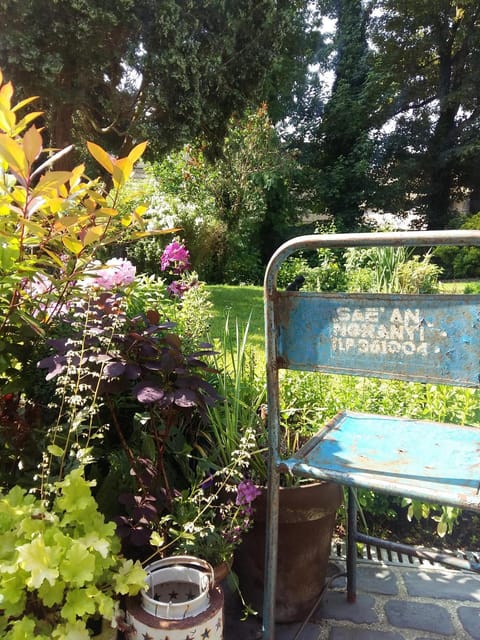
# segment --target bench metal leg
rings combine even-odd
[[[276,470],[272,470],[270,474],[269,481],[267,488],[267,508],[265,562],[264,595],[262,636],[263,640],[275,640],[275,610],[278,544],[278,523],[279,501],[279,475]]]
[[[347,600],[352,603],[356,601],[357,583],[357,551],[356,547],[357,537],[357,501],[356,490],[348,487],[347,514],[347,559],[346,563],[347,567]]]

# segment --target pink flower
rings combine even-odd
[[[171,267],[173,273],[179,274],[190,268],[190,255],[188,250],[183,245],[176,241],[172,241],[165,249],[161,257],[161,270],[164,271]]]
[[[25,291],[31,299],[35,306],[32,312],[33,317],[37,317],[41,314],[48,318],[51,318],[64,313],[68,310],[69,302],[64,301],[60,302],[58,295],[57,289],[53,282],[44,274],[38,274],[25,284]]]
[[[128,260],[120,258],[112,258],[103,266],[91,272],[94,276],[94,284],[102,289],[109,290],[119,286],[125,286],[132,283],[134,281],[136,272],[136,267]]]

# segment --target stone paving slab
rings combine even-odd
[[[476,640],[480,640],[480,608],[476,607],[465,606],[461,606],[456,610],[462,625],[465,631],[470,634],[470,636]]]
[[[345,578],[341,577],[332,582],[314,614],[299,636],[297,640],[444,640],[451,638],[458,640],[480,640],[480,575],[454,570],[422,567],[417,569],[373,562],[361,561],[358,566],[358,587],[357,602],[353,604],[347,603],[345,595]],[[240,604],[226,594],[226,623],[224,640],[261,640],[261,621],[253,616],[240,623]],[[301,624],[277,625],[275,640],[294,640]]]
[[[410,629],[430,632],[445,636],[454,636],[455,632],[449,612],[444,609],[441,605],[421,602],[413,602],[401,600],[390,600],[384,604],[384,608],[388,622],[393,626],[403,630]]]
[[[469,574],[462,572],[454,572],[450,570],[426,571],[421,569],[417,571],[405,571],[402,575],[407,591],[410,596],[452,600],[456,600],[480,602],[480,580],[473,574]]]

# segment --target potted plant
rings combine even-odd
[[[111,627],[116,627],[121,596],[137,594],[145,585],[145,573],[140,564],[124,558],[120,553],[120,542],[115,533],[115,524],[104,519],[91,492],[92,483],[85,480],[82,468],[77,468],[68,473],[62,481],[56,482],[51,496],[47,499],[38,498],[17,485],[0,497],[0,600],[2,611],[0,622],[0,633],[4,639],[51,638],[73,638],[81,640],[90,638],[89,622],[97,617],[103,617]]]
[[[195,483],[186,490],[177,494],[172,503],[171,513],[161,519],[160,524],[165,532],[165,542],[163,552],[196,556],[209,562],[217,571],[219,577],[225,577],[232,565],[235,550],[241,542],[244,534],[250,529],[253,523],[253,503],[260,492],[253,482],[243,476],[250,454],[247,447],[239,449],[229,465],[211,473],[201,482]]]
[[[198,464],[196,479],[192,479],[188,487],[174,492],[168,510],[161,514],[154,494],[147,489],[155,485],[153,478],[157,469],[145,459],[138,493],[123,494],[120,499],[127,507],[128,513],[117,517],[118,532],[123,541],[125,553],[130,556],[140,555],[145,563],[157,556],[176,555],[188,555],[203,559],[213,566],[217,583],[230,572],[235,550],[241,542],[242,537],[252,526],[253,503],[260,491],[244,474],[249,465],[251,450],[255,443],[254,437],[244,439],[228,465],[215,469]]]
[[[244,597],[255,611],[261,611],[263,598],[267,468],[265,458],[267,442],[266,421],[268,409],[264,403],[265,385],[247,348],[248,322],[242,334],[237,324],[233,340],[227,321],[221,357],[217,365],[216,386],[224,400],[209,408],[210,426],[210,462],[225,461],[234,457],[243,439],[253,433],[254,441],[248,467],[244,471],[259,492],[253,504],[253,526],[244,534],[242,544],[236,549],[234,567]],[[339,485],[327,482],[302,482],[285,476],[280,492],[279,547],[276,616],[278,621],[288,622],[305,618],[324,586],[337,510],[342,503],[343,493]],[[289,423],[287,411],[282,444],[285,453],[297,449],[302,440],[301,434],[294,424]]]

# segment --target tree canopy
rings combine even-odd
[[[453,224],[455,202],[469,197],[471,214],[480,209],[480,6],[477,0],[403,0],[317,0],[315,4],[320,14],[335,19],[335,31],[331,44],[331,53],[324,57],[321,71],[329,70],[334,75],[330,96],[317,102],[317,112],[303,128],[299,146],[311,179],[310,194],[316,199],[312,209],[330,214],[339,229],[352,230],[358,228],[365,210],[372,209],[398,214],[416,213],[420,224],[432,229],[441,229]],[[308,91],[317,96],[319,91],[311,84]]]
[[[115,154],[124,155],[139,140],[149,140],[149,157],[160,158],[169,150],[198,141],[210,159],[221,149],[231,116],[239,118],[265,101],[272,124],[283,122],[282,135],[290,148],[295,148],[304,170],[291,187],[297,197],[299,213],[328,212],[343,230],[357,229],[367,208],[397,213],[416,212],[421,223],[432,229],[452,225],[453,201],[469,196],[471,213],[480,210],[480,6],[477,0],[173,0],[30,0],[13,3],[0,0],[3,30],[0,42],[0,67],[23,97],[36,94],[42,97],[47,143],[58,148],[86,138],[97,142]],[[325,15],[335,20],[336,30],[330,43],[319,27]],[[332,91],[327,91],[326,70],[333,74]]]
[[[372,112],[370,99],[369,64],[370,54],[367,42],[366,30],[368,14],[362,6],[361,0],[334,0],[331,14],[337,18],[336,34],[333,41],[334,53],[333,61],[334,77],[331,96],[324,108],[320,124],[313,132],[313,145],[309,152],[314,154],[312,161],[318,172],[319,198],[323,204],[326,212],[334,217],[338,229],[350,229],[358,225],[363,213],[362,209],[369,187],[369,171],[372,153],[372,145],[368,135],[371,128]]]
[[[372,25],[371,34],[376,53],[377,70],[383,79],[382,113],[384,121],[392,123],[391,130],[381,137],[382,151],[379,155],[384,176],[383,184],[389,193],[397,195],[397,206],[405,208],[415,207],[430,228],[437,229],[448,227],[451,215],[452,198],[465,196],[470,190],[478,203],[480,187],[480,104],[480,4],[475,0],[456,2],[449,0],[405,0],[401,3],[391,0],[382,0],[375,3],[377,15]]]
[[[101,143],[113,152],[126,152],[138,139],[149,139],[151,154],[160,153],[199,136],[213,143],[221,143],[231,113],[242,113],[247,105],[267,97],[278,104],[288,94],[291,83],[304,61],[298,50],[295,33],[302,39],[306,6],[299,0],[240,0],[229,2],[218,0],[92,0],[29,0],[14,3],[0,0],[0,17],[3,33],[0,42],[0,64],[5,76],[13,81],[18,93],[41,96],[49,142],[57,148],[86,137]],[[277,74],[275,97],[267,80],[270,74]]]

